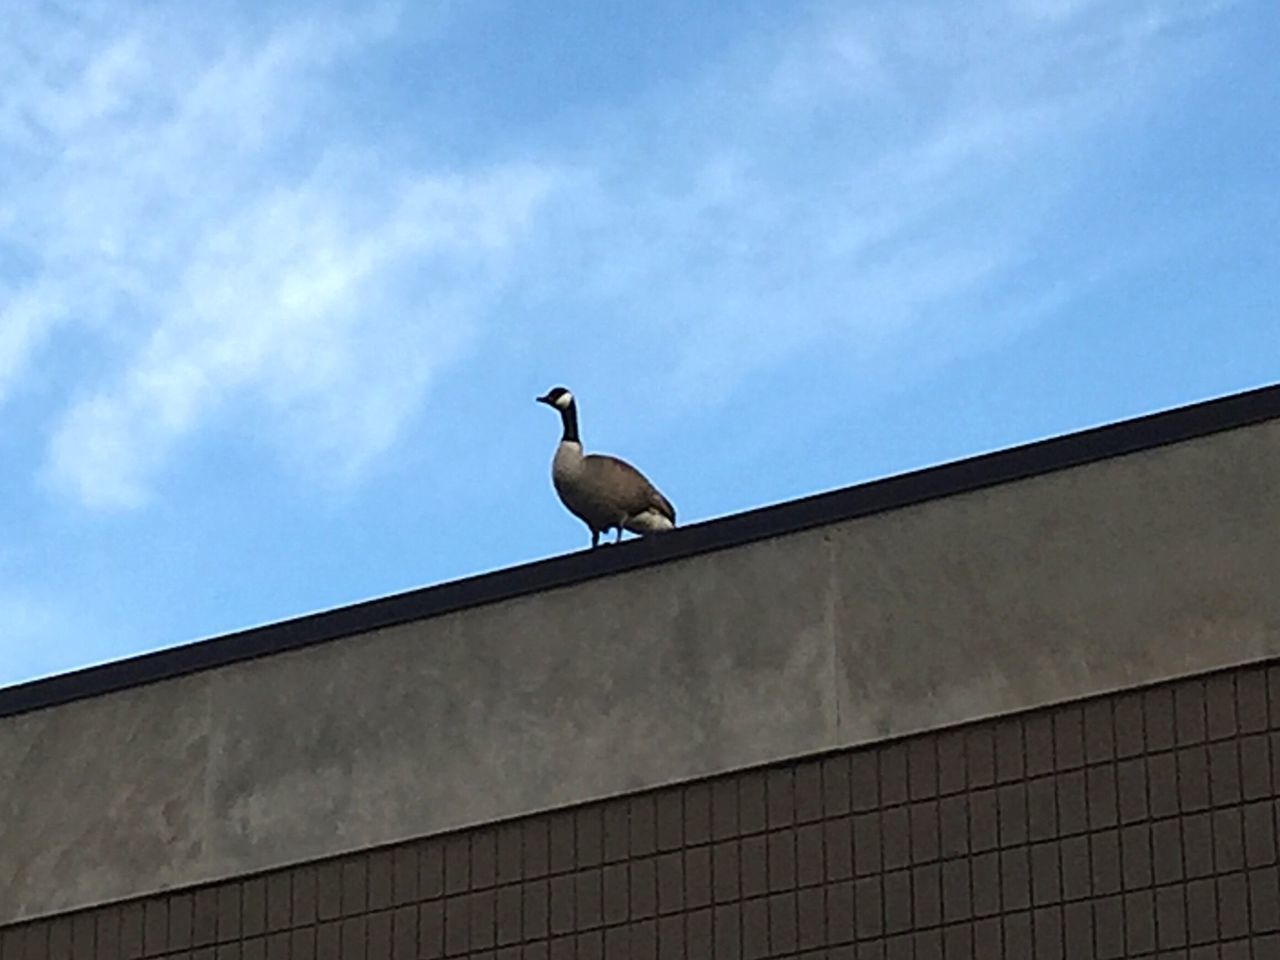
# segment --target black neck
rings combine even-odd
[[[563,426],[562,442],[571,442],[580,443],[576,402],[571,401],[567,408],[560,410]]]

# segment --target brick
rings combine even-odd
[[[767,828],[767,808],[765,780],[763,774],[757,771],[740,776],[739,782],[739,813],[740,829],[744,834],[762,831]]]
[[[851,822],[847,819],[827,820],[822,826],[824,841],[824,853],[826,877],[829,880],[847,879],[853,876],[853,835]]]
[[[663,852],[675,850],[684,844],[684,823],[683,790],[673,789],[658,794],[655,801],[656,811],[656,836],[658,850]]]
[[[1157,751],[1173,747],[1176,742],[1174,720],[1174,699],[1172,690],[1166,686],[1147,689],[1143,694],[1143,715],[1146,737],[1146,751]],[[1117,732],[1123,728],[1117,723]]]
[[[1211,803],[1216,806],[1233,803],[1239,803],[1241,799],[1241,778],[1237,743],[1233,740],[1225,742],[1211,744],[1208,749],[1210,792]]]
[[[855,815],[853,819],[853,846],[855,875],[860,876],[881,872],[881,843],[880,815],[875,813]]]
[[[1186,899],[1188,930],[1188,943],[1192,945],[1209,943],[1219,939],[1216,890],[1212,879],[1203,879],[1190,882],[1186,888]]]
[[[549,819],[549,872],[560,873],[573,869],[576,861],[576,827],[574,815],[569,811],[562,811],[552,815]],[[448,865],[446,865],[446,874],[448,877]]]
[[[764,836],[753,836],[745,839],[741,842],[739,855],[741,864],[742,894],[745,897],[759,896],[767,892],[768,877],[767,866],[766,840]]]
[[[906,807],[896,807],[884,811],[881,815],[881,827],[883,862],[885,871],[904,867],[910,863],[910,831],[908,811]]]
[[[1206,809],[1210,802],[1208,774],[1207,752],[1203,746],[1180,749],[1177,754],[1178,782],[1178,790],[1182,812],[1196,811]]]
[[[1006,783],[1025,778],[1024,743],[1022,721],[1017,717],[1002,719],[996,722],[995,736],[996,744],[996,770],[997,782]]]
[[[1115,758],[1116,749],[1115,730],[1111,721],[1111,699],[1090,700],[1084,707],[1084,763],[1102,763]],[[1139,724],[1138,731],[1140,736],[1142,729]]]
[[[932,735],[924,735],[911,739],[908,748],[908,792],[910,800],[916,801],[935,797],[938,793],[938,770],[937,739]]]
[[[715,908],[713,919],[713,939],[715,947],[715,960],[741,960],[742,954],[741,931],[741,906],[735,903]]]
[[[1214,740],[1235,736],[1238,731],[1236,716],[1236,690],[1234,673],[1223,673],[1206,679],[1205,686],[1206,731],[1209,739]]]
[[[1118,809],[1115,770],[1110,766],[1090,767],[1086,772],[1086,784],[1089,826],[1094,830],[1115,826],[1118,822]]]
[[[884,933],[889,934],[900,933],[909,929],[912,924],[912,899],[910,875],[907,870],[885,873],[883,881],[883,892],[885,923]]]
[[[1026,793],[1028,828],[1028,839],[1034,842],[1058,836],[1056,782],[1055,777],[1042,777],[1027,784]]]
[[[393,858],[390,850],[377,850],[370,855],[368,861],[368,909],[379,910],[391,906],[393,899]],[[285,882],[277,889],[273,889],[272,882],[268,883],[268,929],[282,929],[283,927],[273,927],[271,914],[279,906],[285,912],[278,917],[287,917],[289,901],[287,875],[284,875]],[[492,838],[489,830],[481,830],[477,836]],[[492,885],[492,867],[490,863],[487,885]],[[473,856],[473,874],[475,869]]]
[[[1237,808],[1214,811],[1212,818],[1215,872],[1219,873],[1244,869],[1245,864],[1241,809]]]
[[[1086,759],[1089,740],[1087,736],[1089,707],[1070,706],[1058,709],[1054,715],[1054,747],[1055,769],[1061,771],[1075,769],[1083,765]],[[1107,745],[1108,752],[1105,758],[1110,757],[1109,716],[1108,710]]]
[[[338,960],[341,956],[341,922],[320,923],[316,929],[316,952],[317,960]],[[423,938],[421,957],[425,960],[435,960],[443,955],[443,923],[441,922],[438,931],[441,937],[438,943],[428,938]],[[224,960],[221,946],[218,953],[218,960]]]
[[[1254,800],[1273,796],[1271,753],[1266,734],[1243,737],[1239,742],[1241,765],[1241,789],[1243,800]]]
[[[941,886],[941,867],[937,864],[929,864],[913,868],[911,872],[911,881],[913,900],[913,922],[916,927],[940,925],[942,919]]]
[[[316,928],[312,926],[292,930],[288,935],[289,941],[288,960],[317,960]],[[213,952],[211,948],[202,955],[198,950],[191,960],[211,960]],[[392,960],[413,960],[413,955],[409,953],[395,953],[393,947]]]
[[[605,924],[614,924],[626,921],[629,916],[629,903],[630,895],[628,865],[624,863],[606,865],[602,872],[602,907]],[[733,870],[734,887],[732,895],[736,897],[737,890],[736,851]]]
[[[1124,901],[1125,925],[1125,943],[1128,956],[1138,956],[1155,950],[1156,942],[1154,893],[1150,889],[1126,894]]]
[[[603,923],[603,872],[601,868],[589,868],[574,875],[575,928],[579,930],[589,929],[599,926]],[[702,904],[709,902],[709,895]]]
[[[679,850],[662,854],[657,859],[658,910],[662,915],[684,909],[684,895],[685,883],[683,855]]]
[[[630,798],[629,805],[630,839],[629,847],[631,856],[647,856],[657,852],[657,840],[656,807],[654,799],[650,794]]]
[[[794,892],[771,895],[768,900],[768,910],[770,933],[770,948],[773,955],[794,953],[797,948],[798,937],[797,928],[797,906]]]
[[[1204,686],[1203,682],[1197,678],[1177,683],[1173,688],[1174,698],[1176,739],[1179,746],[1200,742],[1206,739],[1206,710]]]
[[[1180,810],[1180,800],[1178,788],[1177,757],[1170,752],[1146,757],[1150,815],[1156,818],[1176,815]]]
[[[1043,711],[1028,716],[1024,722],[1025,760],[1027,777],[1036,777],[1054,771],[1054,735],[1053,714]]]
[[[1033,915],[1033,957],[1037,960],[1064,960],[1063,943],[1062,915],[1060,907],[1049,907],[1036,910]]]
[[[813,760],[796,765],[793,772],[794,806],[795,823],[810,823],[820,820],[823,815],[823,797],[821,773],[821,765]]]
[[[826,902],[825,891],[819,887],[799,891],[796,897],[796,923],[798,947],[802,950],[814,949],[823,946],[826,941]]]
[[[938,790],[941,795],[953,795],[966,789],[966,757],[965,753],[966,737],[962,730],[943,731],[938,738]]]
[[[854,884],[850,882],[842,882],[829,885],[825,903],[825,912],[829,942],[838,944],[853,941],[855,934],[855,907]]]
[[[658,921],[658,960],[684,960],[685,952],[685,916],[662,916]],[[573,960],[573,954],[568,954],[565,960]]]
[[[939,802],[940,855],[945,858],[963,855],[969,853],[969,836],[968,809],[965,796],[947,796]]]
[[[1188,880],[1213,874],[1213,843],[1211,819],[1209,813],[1190,815],[1181,821],[1183,844],[1183,860]]]
[[[973,894],[973,909],[976,917],[989,916],[1000,912],[1000,862],[998,853],[990,853],[974,857],[971,864],[971,871]]]
[[[711,955],[713,940],[713,914],[711,909],[702,909],[690,913],[687,918],[686,935],[686,944],[687,956],[707,958]],[[581,946],[578,956],[582,960]]]
[[[977,956],[975,950],[973,929],[970,925],[949,926],[943,930],[943,956],[948,960],[976,960]]]
[[[1125,955],[1124,937],[1125,933],[1122,899],[1118,896],[1110,896],[1094,902],[1094,929],[1097,948],[1095,956],[1099,960],[1115,960]]]
[[[868,811],[876,809],[880,805],[879,792],[878,755],[874,750],[864,749],[849,755],[850,769],[851,803],[853,811]]]
[[[1030,912],[1007,914],[1003,917],[1005,956],[1012,957],[1032,957],[1034,948],[1032,933],[1032,916]]]
[[[519,886],[514,885],[497,888],[495,901],[495,933],[496,943],[500,946],[511,945],[519,942],[522,934],[522,892]],[[399,935],[399,919],[397,915],[397,939]]]
[[[598,930],[578,934],[575,940],[575,947],[573,955],[577,960],[604,960],[605,956],[604,949],[604,939],[603,932]],[[490,958],[483,958],[483,960],[490,960]]]
[[[684,824],[685,842],[690,845],[704,844],[712,840],[712,820],[711,789],[707,783],[695,783],[684,788]],[[580,857],[583,842],[594,843],[594,838],[583,834],[583,822],[580,819],[579,832]],[[603,830],[602,822],[598,816],[591,823],[591,831]]]
[[[1000,852],[1002,904],[1004,911],[1025,909],[1031,906],[1031,881],[1029,851],[1024,846]]]
[[[884,932],[882,879],[879,877],[857,880],[854,886],[855,935],[861,939],[879,936]]]
[[[961,860],[945,862],[941,868],[942,902],[943,920],[948,923],[969,919],[973,913],[972,894],[968,862]]]
[[[1088,809],[1085,773],[1082,769],[1058,775],[1055,779],[1057,814],[1060,832],[1065,835],[1083,832],[1088,828]]]
[[[1245,734],[1262,732],[1268,728],[1268,712],[1265,674],[1261,670],[1251,669],[1239,673],[1236,678],[1237,715],[1240,732]]]
[[[468,890],[471,883],[470,860],[470,847],[467,836],[465,834],[448,837],[444,843],[444,869],[445,883],[444,890],[446,895],[459,894]],[[349,887],[346,868],[344,871],[344,913],[352,912],[346,905],[346,898]],[[363,874],[359,882],[363,885]]]
[[[845,753],[837,756],[824,759],[821,764],[821,774],[823,797],[823,813],[827,818],[847,815],[852,809],[852,790],[850,776],[849,757]]]
[[[807,886],[823,882],[825,875],[825,860],[823,846],[823,825],[819,823],[810,823],[802,826],[796,831],[796,881],[799,886]]]
[[[1039,906],[1060,902],[1062,898],[1061,868],[1058,843],[1047,842],[1033,845],[1030,852],[1031,868],[1032,900],[1034,905]]]
[[[1249,932],[1249,893],[1244,873],[1217,878],[1220,933],[1224,938],[1231,939],[1247,936]]]
[[[1094,834],[1090,838],[1092,890],[1095,895],[1112,894],[1121,890],[1122,878],[1120,863],[1118,831],[1110,830]]]
[[[1121,857],[1122,879],[1124,889],[1129,891],[1150,886],[1153,881],[1150,826],[1144,822],[1123,828],[1121,832]]]
[[[1131,759],[1120,762],[1116,768],[1116,775],[1119,817],[1121,823],[1132,823],[1149,817],[1147,797],[1148,791],[1146,763],[1141,759]]]
[[[545,880],[525,881],[521,886],[523,929],[525,939],[545,939],[549,934],[549,883]],[[420,913],[420,924],[424,918]],[[632,916],[638,915],[633,909]]]
[[[909,752],[908,743],[899,741],[885,745],[879,751],[880,803],[885,807],[908,802],[912,798],[909,786]]]
[[[938,804],[936,800],[913,803],[909,808],[911,862],[916,864],[936,861],[939,856],[939,837]]]
[[[1083,958],[1092,957],[1094,950],[1094,932],[1092,902],[1079,902],[1065,905],[1063,911],[1063,925],[1066,956],[1070,958]],[[988,956],[995,957],[999,954],[990,954]]]
[[[742,927],[742,957],[746,960],[755,960],[768,956],[770,951],[768,932],[768,906],[766,898],[745,901],[742,905],[741,921]]]
[[[972,789],[991,785],[995,783],[995,749],[994,732],[989,724],[972,727],[968,732],[966,743],[967,777],[968,786]]]
[[[767,818],[768,828],[772,830],[793,825],[795,821],[795,801],[794,770],[788,766],[783,768],[770,770],[766,777],[767,809]]]
[[[1157,947],[1163,951],[1182,947],[1187,944],[1186,911],[1183,888],[1179,886],[1157,888],[1155,892],[1156,922],[1158,937]]]
[[[445,927],[445,953],[450,956],[467,951],[471,940],[471,908],[470,897],[464,894],[445,898],[443,903]],[[347,928],[344,924],[343,949],[343,960],[348,960],[348,945]]]
[[[1022,782],[999,787],[997,796],[998,812],[999,842],[1002,847],[1027,843],[1028,837],[1027,788]]]
[[[1001,943],[1002,936],[999,918],[992,918],[978,921],[973,927],[975,956],[979,958],[995,958],[1003,956]]]
[[[1274,867],[1250,871],[1247,878],[1252,928],[1253,932],[1260,933],[1280,930],[1280,869]]]
[[[632,919],[652,917],[657,911],[657,880],[656,861],[651,858],[632,861],[629,865],[630,912]],[[760,888],[757,892],[763,892],[763,882],[761,879]]]
[[[710,847],[699,847],[684,851],[685,902],[692,909],[704,908],[712,903],[712,880],[711,851]]]
[[[1160,749],[1156,742],[1160,735],[1149,736],[1146,731],[1148,702],[1143,693],[1133,692],[1119,695],[1110,701],[1114,727],[1115,754],[1117,758],[1124,758],[1138,755],[1148,750]],[[1171,727],[1169,745],[1172,745]]]
[[[721,903],[738,899],[740,895],[740,861],[738,844],[734,841],[724,841],[713,845],[712,852],[713,893],[716,902]]]
[[[444,847],[439,841],[433,841],[420,846],[418,851],[419,889],[419,896],[425,899],[430,899],[443,896],[444,890]],[[327,884],[325,877],[325,868],[321,867],[320,879],[323,903],[323,892]]]
[[[969,806],[970,840],[972,849],[977,852],[993,849],[999,846],[998,817],[998,809],[996,791],[991,789],[974,791],[968,796]]]
[[[1092,888],[1089,843],[1087,835],[1065,839],[1061,845],[1060,854],[1063,882],[1063,896],[1067,901],[1080,899],[1089,895]]]
[[[1251,868],[1272,864],[1277,861],[1276,835],[1272,804],[1266,801],[1251,803],[1244,807],[1242,812],[1244,845],[1246,865]]]
[[[795,830],[783,830],[768,836],[768,867],[770,892],[778,892],[794,888],[797,884],[796,855],[796,845]]]

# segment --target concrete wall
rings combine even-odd
[[[1138,454],[423,621],[0,720],[0,924],[687,779],[1280,654],[1280,600],[1275,571],[1280,515],[1280,420]]]

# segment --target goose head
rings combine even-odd
[[[574,397],[568,389],[562,386],[557,386],[548,391],[545,395],[535,398],[537,402],[546,404],[562,412],[566,411],[574,405]]]

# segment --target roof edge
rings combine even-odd
[[[1275,384],[860,484],[681,527],[660,537],[637,539],[603,550],[584,550],[273,623],[0,689],[0,718],[37,710],[389,627],[746,544],[1173,444],[1280,418],[1280,384]]]

